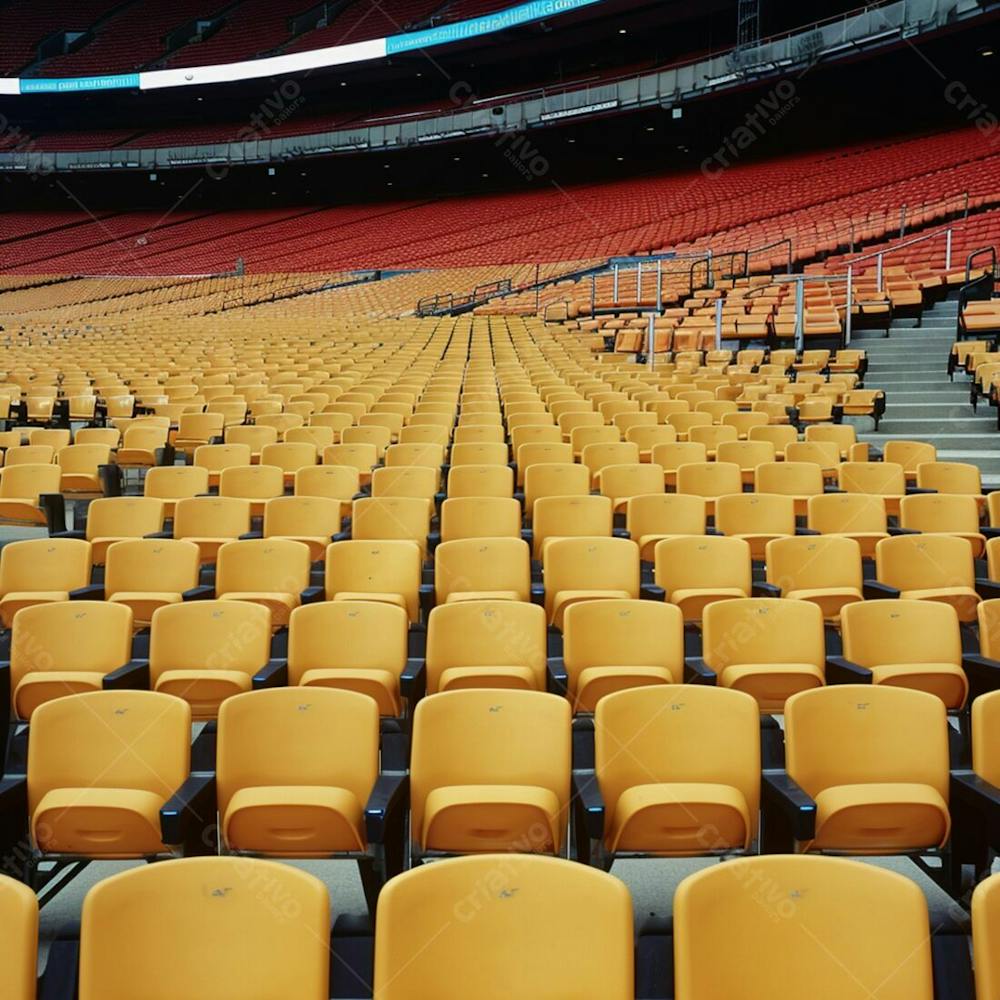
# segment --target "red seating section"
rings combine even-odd
[[[915,206],[948,188],[969,192],[972,208],[1000,204],[1000,158],[973,128],[885,145],[851,148],[838,155],[812,153],[733,167],[707,179],[699,169],[651,178],[416,203],[400,202],[352,207],[171,214],[161,221],[159,213],[123,213],[95,223],[80,217],[73,226],[30,235],[30,223],[11,246],[9,270],[20,272],[127,273],[207,272],[229,267],[238,255],[255,271],[340,270],[369,267],[435,267],[589,259],[675,247],[711,245],[717,250],[755,246],[791,235],[797,259],[807,260],[846,243],[844,223],[855,220],[856,240],[891,239],[898,230],[900,205]],[[986,233],[970,228],[968,242],[979,245]],[[779,266],[788,251],[778,248],[771,263]],[[752,262],[759,270],[769,263],[764,254]]]
[[[60,30],[86,30],[101,16],[116,5],[117,0],[75,0],[71,3],[61,0],[16,0],[0,8],[0,75],[15,75],[36,58],[37,45],[47,37]],[[176,4],[170,3],[171,8],[176,8]]]

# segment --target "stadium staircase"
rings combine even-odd
[[[957,301],[948,298],[924,310],[920,327],[911,319],[893,320],[887,339],[879,330],[862,331],[852,336],[852,346],[865,349],[869,360],[866,382],[886,390],[886,411],[877,433],[859,430],[859,438],[881,448],[890,439],[918,439],[930,441],[937,447],[939,461],[971,462],[981,467],[985,488],[1000,487],[1000,437],[996,430],[996,416],[986,403],[982,401],[977,414],[969,406],[969,383],[959,375],[951,382],[944,372],[942,360],[947,357],[956,336]]]

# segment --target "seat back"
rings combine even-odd
[[[821,470],[835,469],[841,462],[840,452],[836,442],[819,440],[809,440],[789,443],[785,450],[785,459],[787,463],[804,464],[810,464],[816,466]]]
[[[579,464],[565,463],[534,463],[525,469],[524,478],[525,511],[529,517],[533,517],[535,502],[546,497],[584,497],[589,495],[591,487],[591,479],[588,467]]]
[[[236,538],[250,530],[251,510],[248,500],[240,497],[198,496],[178,500],[175,507],[173,526],[174,538]]]
[[[622,881],[589,867],[560,859],[519,854],[456,858],[418,867],[390,881],[381,896],[376,930],[374,991],[379,1000],[409,1000],[418,995],[440,1000],[464,1000],[473,994],[480,1000],[502,1000],[522,994],[536,1000],[632,1000],[634,993],[633,903]],[[553,963],[552,954],[562,955],[565,961]]]
[[[60,493],[61,476],[60,469],[57,465],[29,463],[22,465],[9,465],[0,470],[0,498],[14,498],[27,500],[35,505],[40,495]]]
[[[360,475],[357,469],[350,466],[323,465],[302,467],[295,473],[294,492],[295,496],[305,496],[324,497],[344,502],[351,501],[360,490]]]
[[[429,500],[416,497],[368,497],[354,501],[352,509],[352,538],[356,540],[408,540],[417,543],[422,553],[425,549],[431,514],[431,504]]]
[[[755,488],[758,493],[766,494],[809,497],[823,494],[824,490],[823,472],[819,465],[809,462],[787,460],[783,462],[772,462],[758,465],[756,469]]]
[[[442,541],[466,538],[499,538],[503,537],[520,538],[521,516],[520,502],[512,498],[481,497],[449,498],[442,503],[440,517]]]
[[[164,505],[161,499],[149,497],[123,497],[94,499],[87,508],[87,540],[105,537],[137,537],[162,531],[164,518]]]
[[[447,491],[449,498],[476,497],[496,497],[509,498],[513,496],[514,486],[514,471],[505,465],[463,465],[452,467],[448,474]]]
[[[979,466],[970,463],[932,461],[920,463],[916,466],[917,486],[926,489],[934,489],[939,494],[970,494],[976,496],[982,495],[982,481]]]
[[[666,668],[679,684],[683,679],[684,652],[683,619],[679,610],[670,604],[641,600],[592,600],[573,605],[567,609],[564,620],[564,662],[573,687],[583,670],[597,666],[645,666]]]
[[[789,775],[813,798],[827,788],[846,785],[889,782],[922,784],[934,788],[947,803],[949,787],[948,725],[945,707],[941,699],[926,692],[888,685],[833,685],[793,694],[785,703],[786,767]]]
[[[706,524],[705,499],[689,495],[660,493],[633,497],[628,501],[626,515],[626,526],[631,538],[638,543],[643,536],[662,534],[704,535]]]
[[[146,691],[120,690],[87,692],[52,700],[37,707],[32,716],[27,768],[29,813],[33,815],[44,796],[51,791],[90,788],[121,789],[150,792],[164,800],[169,799],[189,775],[191,710],[186,702],[173,696]],[[68,745],[73,747],[73,753],[65,752]]]
[[[766,561],[767,581],[780,587],[783,591],[834,588],[851,588],[860,591],[862,587],[862,560],[860,545],[854,539],[838,536],[806,536],[779,538],[769,541],[766,548]]]
[[[4,875],[0,875],[0,923],[4,928],[4,934],[0,938],[0,966],[5,997],[9,1000],[35,1000],[38,957],[38,938],[39,908],[34,891],[22,883]]]
[[[905,497],[900,501],[900,527],[925,532],[951,532],[975,535],[979,533],[979,506],[973,496],[956,494],[919,494]]]
[[[324,1000],[329,994],[330,901],[326,887],[318,878],[285,864],[257,859],[208,856],[137,868],[105,879],[90,889],[83,904],[80,963],[80,1000],[130,1000],[136,996],[136,983],[151,984],[149,998],[213,996],[295,997],[304,1000]]]
[[[308,670],[333,668],[383,670],[398,675],[406,663],[408,622],[406,610],[391,604],[374,601],[330,601],[298,607],[290,616],[288,651],[289,684],[299,685]]]
[[[761,493],[746,494],[737,492],[719,497],[716,502],[715,527],[725,535],[766,535],[773,534],[794,535],[796,527],[794,501],[791,496]]]
[[[740,466],[734,463],[720,462],[702,462],[682,465],[677,468],[677,492],[712,498],[742,493],[742,476]],[[654,461],[658,461],[657,457],[654,453]]]
[[[871,600],[847,605],[842,612],[841,624],[845,658],[866,668],[889,664],[947,663],[961,665],[962,652],[959,622],[954,607],[940,602],[907,600]]]
[[[207,469],[196,466],[167,466],[150,468],[144,479],[144,495],[148,497],[156,497],[167,500],[173,500],[196,497],[200,494],[207,494],[209,487],[209,475]]]
[[[884,461],[902,465],[906,472],[915,473],[919,464],[932,462],[936,461],[937,450],[935,446],[929,442],[892,439],[886,442],[883,452]]]
[[[155,684],[164,671],[202,669],[237,671],[252,675],[268,662],[270,654],[271,616],[269,609],[260,604],[238,601],[196,601],[159,607],[152,615],[149,658],[151,681]]]
[[[439,691],[443,672],[453,667],[524,667],[533,672],[535,690],[545,690],[546,654],[546,623],[543,608],[529,603],[495,600],[469,600],[437,605],[431,613],[428,624],[426,664],[428,694]]]
[[[771,664],[790,663],[807,664],[823,670],[825,663],[825,649],[823,615],[819,606],[810,602],[765,598],[749,598],[715,602],[706,606],[703,617],[703,656],[710,667],[717,672],[736,664]]]
[[[77,539],[39,538],[9,542],[0,549],[0,596],[19,591],[71,591],[85,586],[90,582],[91,568],[91,547],[89,542]]]
[[[744,539],[719,536],[692,535],[665,539],[656,544],[654,577],[656,584],[665,590],[668,599],[676,590],[730,588],[736,588],[749,595],[752,583],[752,568],[750,546]]]
[[[298,595],[310,585],[310,551],[307,545],[294,539],[266,538],[227,542],[218,550],[216,576],[216,592],[219,596],[236,592],[278,592]]]
[[[36,671],[77,671],[109,673],[126,664],[131,658],[133,615],[131,609],[123,605],[96,601],[59,601],[21,608],[14,616],[10,655],[12,690],[16,688],[25,676]]]
[[[300,688],[291,687],[239,694],[223,701],[218,718],[217,783],[219,813],[224,817],[234,794],[240,790],[263,787],[295,787],[338,788],[350,791],[361,808],[367,803],[378,774],[379,744],[379,717],[375,700],[357,692],[318,687]]]
[[[372,474],[371,485],[372,497],[416,497],[431,501],[436,497],[440,483],[440,472],[436,469],[424,466],[394,466],[375,469]]]
[[[905,473],[902,465],[884,461],[880,463],[872,462],[844,462],[837,468],[839,489],[851,493],[862,493],[887,496],[902,496],[906,493]]]
[[[808,527],[823,534],[832,533],[887,533],[887,520],[885,504],[881,497],[862,494],[834,494],[811,496],[808,501]]]
[[[782,855],[738,859],[708,868],[684,879],[677,890],[674,908],[674,960],[676,996],[689,1000],[714,1000],[721,997],[765,997],[773,994],[775,976],[787,977],[788,981],[810,982],[809,995],[817,1000],[867,1000],[876,995],[882,1000],[932,1000],[934,991],[927,905],[919,886],[903,876],[854,861],[823,857]],[[857,934],[857,918],[864,913],[867,933]],[[724,954],[719,952],[719,940],[726,940]]]
[[[467,785],[522,786],[544,789],[556,795],[562,813],[556,823],[560,833],[559,850],[569,796],[571,760],[571,710],[567,700],[541,691],[468,689],[442,692],[420,701],[414,713],[411,767],[411,826],[414,841],[421,838],[429,794],[436,789]],[[511,842],[509,850],[529,852],[540,848],[526,837],[527,843]],[[539,843],[548,838],[548,830],[538,832]]]
[[[264,510],[263,532],[266,539],[276,536],[301,537],[319,537],[328,540],[341,529],[341,502],[327,497],[305,496],[282,496],[267,500]]]
[[[559,591],[620,590],[637,599],[639,593],[639,550],[635,543],[624,538],[590,537],[561,537],[553,539],[545,551],[544,571],[546,602],[550,602]]]
[[[760,795],[760,714],[757,702],[747,694],[726,688],[677,684],[635,688],[607,695],[598,702],[595,714],[595,767],[606,811],[606,826],[614,822],[615,807],[624,791],[637,786],[660,783],[718,784],[738,789],[743,794],[751,824],[748,840],[755,839]],[[705,852],[714,850],[710,835],[705,841]],[[587,604],[570,609],[569,617]]]
[[[116,542],[107,551],[104,579],[105,598],[117,593],[126,592],[138,593],[147,592],[181,593],[197,586],[199,582],[200,557],[197,545],[188,541],[165,539],[130,539]]]
[[[388,595],[396,595],[404,601],[411,623],[419,619],[419,594],[422,560],[420,548],[408,540],[342,541],[327,548],[325,570],[326,600],[333,600],[338,593],[354,593]]]
[[[879,581],[902,590],[914,590],[944,587],[974,587],[974,564],[972,547],[967,539],[953,536],[924,534],[897,536],[881,540],[876,547],[876,574]]]

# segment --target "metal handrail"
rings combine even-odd
[[[967,256],[966,263],[965,279],[966,283],[970,282],[972,261],[978,256],[987,253],[991,254],[991,271],[995,276],[997,264],[997,251],[995,245],[984,246],[973,251]]]

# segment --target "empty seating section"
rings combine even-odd
[[[901,206],[940,201],[940,172],[946,169],[956,190],[969,191],[972,210],[984,210],[994,204],[1000,157],[981,141],[979,130],[971,128],[885,144],[852,146],[842,154],[808,153],[729,168],[707,184],[697,169],[650,178],[574,185],[571,196],[578,210],[567,217],[563,195],[547,189],[421,202],[383,202],[378,205],[218,212],[177,211],[161,226],[158,213],[114,213],[101,218],[104,229],[84,214],[68,214],[47,232],[32,224],[14,243],[7,269],[21,272],[134,273],[136,266],[151,274],[223,271],[242,255],[251,271],[328,271],[369,267],[374,260],[386,267],[457,267],[608,259],[611,255],[712,247],[720,253],[792,238],[794,258],[805,264],[846,244],[852,223],[858,242],[897,236]],[[244,122],[189,126],[180,131],[117,138],[116,148],[228,142]],[[773,309],[787,322],[790,304],[756,291],[740,308],[724,313],[726,331],[745,340],[758,336]],[[844,287],[834,283],[829,291],[811,285],[805,326],[820,336],[842,323]],[[587,316],[591,306],[590,283],[556,283],[540,290],[541,307]],[[876,298],[884,304],[872,322],[883,323],[891,307],[905,312],[909,303],[876,292],[873,261],[861,276],[853,308],[873,309]],[[966,219],[969,250],[997,237],[998,213],[983,211]],[[667,302],[676,305],[691,292],[689,269],[666,268],[664,284]],[[504,314],[535,312],[536,292],[532,290],[479,308]],[[935,252],[921,280],[939,283],[945,276],[943,243],[929,241]],[[751,272],[760,275],[784,269],[783,247],[772,257],[765,253],[751,259]],[[635,304],[640,297],[634,272],[623,276],[619,299]],[[701,314],[683,324],[694,337],[715,321]],[[364,3],[353,3],[340,17],[374,15]],[[605,305],[612,296],[610,278],[598,287],[597,301]],[[641,298],[655,302],[655,280],[647,274]],[[278,129],[309,129],[296,115]],[[662,317],[663,329],[671,329],[679,317]],[[330,121],[316,121],[314,131],[327,131]],[[220,45],[235,23],[214,36]],[[758,193],[769,190],[766,215]],[[69,138],[58,136],[59,149],[71,145]],[[156,239],[139,239],[154,226]],[[66,59],[82,58],[87,46]],[[456,291],[445,285],[433,291]]]

